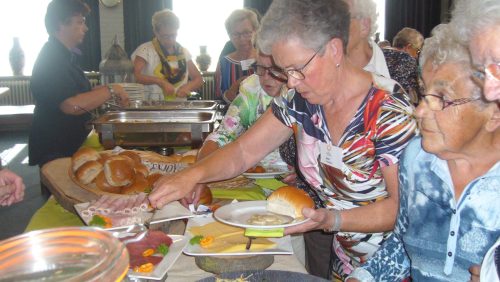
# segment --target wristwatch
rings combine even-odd
[[[333,225],[329,228],[324,228],[323,231],[329,233],[336,233],[340,231],[342,221],[341,216],[341,211],[333,209],[331,211],[333,212],[334,216],[334,221]]]

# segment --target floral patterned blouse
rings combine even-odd
[[[268,95],[262,88],[260,84],[258,75],[252,74],[241,83],[238,95],[230,105],[218,129],[209,135],[206,140],[210,140],[216,142],[220,148],[235,140],[247,130],[264,113],[271,103],[273,97]],[[270,165],[286,165],[281,158],[277,149],[267,156],[262,162],[265,166]]]
[[[293,90],[289,90],[273,103],[273,114],[286,125],[293,128],[297,143],[298,168],[309,185],[315,189],[327,207],[341,210],[354,208],[372,203],[388,196],[381,168],[397,164],[401,153],[415,133],[416,122],[412,115],[414,109],[401,87],[393,80],[372,73],[372,86],[344,132],[338,144],[333,144],[327,127],[325,114],[322,106],[309,103]],[[333,247],[340,260],[338,265],[333,265],[334,277],[340,278],[345,277],[357,266],[365,262],[392,232],[367,234],[350,232],[338,232],[335,237]],[[334,168],[321,162],[320,143],[339,146],[343,155],[341,169]]]

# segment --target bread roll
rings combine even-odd
[[[144,164],[140,163],[138,164],[136,163],[134,167],[136,174],[140,173],[141,174],[145,177],[147,177],[149,174],[149,170]]]
[[[112,193],[120,194],[122,186],[119,186],[115,187],[110,185],[107,181],[105,177],[104,171],[103,171],[96,177],[95,182],[95,183],[98,189],[105,192]]]
[[[180,162],[183,156],[181,155],[183,154],[180,154],[176,153],[178,154],[173,154],[168,157],[172,158],[175,162]]]
[[[141,174],[137,174],[133,183],[129,185],[122,188],[121,191],[122,194],[137,194],[145,192],[145,191],[149,186],[149,184],[145,177]]]
[[[199,204],[208,205],[210,205],[211,204],[213,199],[212,196],[211,190],[206,186],[205,186],[202,191],[200,195]]]
[[[116,159],[117,156],[113,156],[108,159],[105,163],[104,167],[104,171],[106,180],[110,185],[115,187],[119,186],[123,186],[131,184],[134,180],[135,176],[135,172],[133,168],[127,160],[123,159]],[[124,158],[124,156],[119,156],[120,157]]]
[[[75,152],[72,157],[72,168],[73,172],[75,172],[85,163],[89,161],[96,160],[100,159],[100,154],[94,149],[86,147],[84,147]]]
[[[125,151],[123,151],[118,154],[118,155],[122,156],[126,156],[132,159],[133,160],[135,164],[142,164],[142,161],[140,156],[133,151],[129,150]]]
[[[187,156],[183,156],[180,161],[181,163],[194,164],[196,161],[196,156],[194,155],[185,155]]]
[[[76,179],[81,183],[84,184],[88,184],[92,182],[103,169],[103,165],[97,161],[95,160],[90,160],[92,161],[88,161],[79,167],[75,174]]]
[[[149,186],[149,187],[153,188],[154,183],[162,176],[163,176],[162,174],[158,173],[154,173],[152,174],[148,176],[147,175],[147,179]]]
[[[130,165],[128,166],[134,167],[136,163],[135,162],[133,159],[125,155],[113,155],[109,157],[108,160],[124,160]]]
[[[302,209],[306,207],[310,208],[314,208],[314,203],[307,193],[295,187],[289,186],[286,186],[279,188],[270,195],[267,200],[267,210],[271,212],[288,216],[295,218],[303,217],[302,213]]]

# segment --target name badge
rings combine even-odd
[[[320,161],[325,164],[338,169],[342,169],[343,161],[343,149],[334,145],[321,142],[320,145]]]
[[[241,61],[240,62],[241,66],[243,71],[245,71],[249,69],[250,69],[250,68],[255,61],[255,59],[251,58],[253,59],[249,59]]]

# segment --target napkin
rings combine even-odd
[[[257,179],[255,183],[261,187],[266,188],[271,190],[275,190],[281,187],[286,186],[288,185],[284,183],[273,178],[268,178],[270,179]]]
[[[265,200],[266,198],[265,194],[261,187],[257,186],[247,188],[230,188],[232,189],[220,188],[214,187],[210,189],[212,193],[213,198],[224,199],[250,200]]]
[[[244,234],[247,237],[256,237],[275,238],[279,238],[284,236],[284,228],[264,229],[263,229],[246,228]]]

